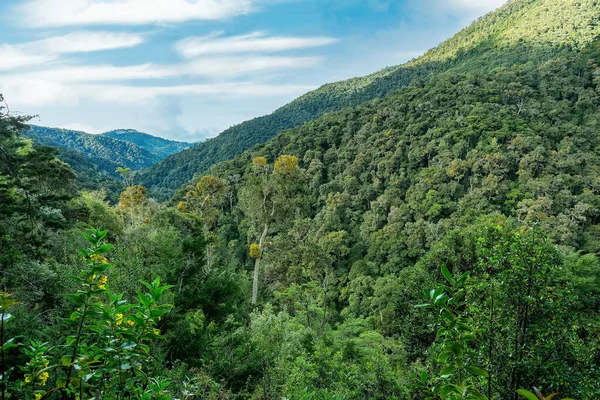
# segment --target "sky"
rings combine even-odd
[[[270,113],[301,95],[326,83],[369,74],[386,67],[404,63],[444,41],[479,17],[501,6],[507,0],[0,0],[0,90],[12,111],[35,116],[33,124],[99,133],[115,129],[135,129],[168,139],[196,142],[215,136],[226,128],[252,118]]]

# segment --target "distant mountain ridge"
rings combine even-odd
[[[119,129],[103,133],[102,135],[116,139],[126,141],[134,144],[145,149],[158,156],[164,158],[188,148],[193,147],[193,143],[175,141],[158,137],[132,129]]]
[[[75,151],[93,160],[94,163],[100,164],[105,163],[111,166],[115,165],[138,170],[152,166],[160,161],[161,157],[142,147],[128,141],[113,138],[109,136],[91,134],[79,131],[57,128],[51,128],[32,125],[24,135],[42,144],[67,150]]]
[[[120,175],[115,171],[119,167],[124,167],[136,171],[152,166],[168,156],[191,146],[193,144],[168,140],[130,129],[116,130],[97,135],[78,131],[59,128],[51,128],[32,125],[29,130],[25,132],[24,136],[43,145],[54,147],[58,149],[58,158],[70,165],[76,173],[81,187],[86,188],[105,188],[113,201],[122,187]]]
[[[85,132],[65,129],[44,127],[32,125],[24,135],[44,145],[56,147],[63,150],[75,151],[88,158],[90,162],[99,166],[101,170],[114,170],[113,166],[120,166],[130,168],[135,171],[152,166],[168,156],[192,146],[194,144],[174,141],[157,137],[131,129],[123,129],[110,131],[99,135],[90,134]]]

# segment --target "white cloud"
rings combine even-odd
[[[256,10],[255,0],[31,0],[23,5],[17,7],[17,14],[23,21],[31,26],[42,27],[77,26],[86,25],[133,25],[180,22],[195,20],[219,20],[235,16],[248,14]]]
[[[276,96],[291,93],[302,93],[314,89],[314,86],[294,85],[278,85],[250,82],[228,82],[224,83],[169,86],[158,86],[136,87],[121,85],[99,85],[101,86],[88,85],[80,87],[83,95],[91,97],[99,101],[109,102],[130,103],[136,104],[140,102],[149,101],[161,96],[205,95],[243,97],[261,97]]]
[[[495,9],[501,6],[507,2],[507,0],[451,0],[449,3],[450,6],[454,8],[463,9],[469,11],[490,11]]]
[[[22,50],[17,47],[5,44],[0,46],[0,71],[13,69],[31,65],[37,65],[51,60],[56,57],[49,55],[32,54]]]
[[[130,66],[97,65],[81,66],[64,66],[22,73],[14,72],[0,75],[0,79],[13,82],[39,80],[43,81],[68,83],[81,82],[102,82],[136,80],[163,79],[178,77],[235,77],[265,71],[273,70],[307,68],[312,67],[319,63],[320,58],[314,57],[283,57],[258,56],[254,57],[220,58],[202,60],[176,65],[157,65],[152,63]]]
[[[51,105],[73,106],[90,100],[95,101],[116,104],[137,105],[155,100],[162,96],[202,95],[213,96],[242,97],[266,97],[290,94],[299,95],[315,88],[313,86],[295,85],[276,85],[257,82],[228,82],[222,83],[158,86],[136,86],[112,84],[86,84],[82,83],[69,85],[64,83],[41,80],[0,81],[0,92],[6,95],[13,109],[25,107],[35,114],[35,107]]]
[[[0,45],[0,71],[16,69],[31,66],[39,66],[50,61],[56,60],[60,54],[77,53],[83,53],[121,48],[132,47],[138,45],[145,40],[141,35],[127,33],[113,32],[99,32],[80,31],[71,33],[61,36],[56,36],[15,45],[5,44]]]
[[[74,122],[75,123],[68,123],[61,126],[64,129],[78,131],[93,134],[98,134],[102,133],[102,131],[90,125],[82,124]]]
[[[19,47],[25,51],[55,54],[82,53],[132,47],[139,45],[144,41],[143,36],[136,34],[120,32],[90,31],[77,31],[61,36],[56,36],[19,45]]]
[[[262,32],[254,32],[249,34],[229,37],[221,37],[222,32],[218,32],[202,37],[194,37],[181,40],[175,46],[178,52],[185,58],[191,58],[203,55],[247,53],[268,53],[289,50],[325,46],[337,42],[337,39],[329,37],[284,37],[268,36]]]

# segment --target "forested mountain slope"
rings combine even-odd
[[[32,125],[30,129],[24,135],[37,141],[42,144],[68,150],[76,151],[89,158],[93,163],[97,163],[101,170],[111,170],[114,174],[114,165],[135,170],[152,166],[161,160],[161,157],[135,144],[103,135],[95,135],[82,132],[56,128],[49,128]],[[101,164],[106,163],[106,168]]]
[[[597,34],[598,1],[517,0],[483,19],[447,44],[395,72],[438,62],[449,67],[414,78],[386,96],[331,112],[283,132],[229,160],[217,164],[178,190],[177,205],[152,201],[144,187],[128,183],[117,206],[108,204],[102,191],[77,191],[72,168],[55,158],[53,149],[35,146],[21,136],[28,118],[0,111],[0,294],[3,371],[0,391],[16,398],[32,398],[175,399],[196,398],[217,399],[478,400],[551,398],[598,399],[600,390],[600,40]]]
[[[158,156],[162,159],[193,146],[193,143],[180,142],[157,137],[131,129],[120,129],[103,133],[102,135],[116,139],[132,143]]]
[[[404,65],[389,68],[369,76],[328,84],[299,98],[269,115],[251,120],[226,130],[217,137],[166,159],[138,176],[140,183],[149,187],[152,194],[161,199],[167,199],[175,189],[190,179],[196,173],[201,173],[216,163],[226,160],[257,144],[264,142],[281,131],[302,124],[328,112],[356,106],[372,99],[381,97],[418,79],[448,70],[465,71],[490,71],[497,67],[536,61],[540,62],[556,57],[556,51],[562,47],[579,48],[590,42],[599,32],[595,11],[596,5],[593,0],[576,1],[572,0],[522,0],[510,2],[497,11],[482,18],[438,47],[429,51],[423,56]]]
[[[585,316],[587,294],[598,304],[598,290],[581,283],[585,280],[599,282],[600,266],[573,259],[600,254],[600,69],[600,42],[594,34],[600,7],[596,2],[570,2],[570,9],[552,0],[513,2],[486,20],[520,17],[525,6],[530,16],[541,17],[536,11],[545,12],[546,28],[538,27],[543,33],[505,41],[520,25],[516,22],[494,37],[498,44],[485,44],[495,51],[481,53],[495,68],[475,68],[477,62],[418,80],[390,95],[353,108],[335,112],[281,134],[234,159],[214,166],[208,174],[180,192],[180,210],[197,213],[212,221],[216,218],[198,201],[209,196],[223,211],[210,232],[216,247],[211,249],[212,264],[255,266],[256,298],[280,304],[302,295],[341,318],[365,318],[387,337],[401,338],[408,363],[418,360],[431,344],[422,311],[413,307],[420,302],[422,288],[441,283],[440,266],[446,266],[454,275],[469,271],[473,279],[469,298],[478,321],[488,320],[491,305],[483,298],[489,278],[508,296],[501,301],[506,313],[474,341],[494,377],[496,387],[489,386],[490,397],[513,398],[518,388],[538,384],[580,399],[599,393],[597,370],[584,372],[586,359],[600,361],[597,311]],[[552,323],[580,326],[581,330],[572,336]],[[520,317],[526,297],[530,299],[528,317]],[[574,293],[565,304],[557,300],[567,292]],[[528,324],[524,332],[516,332],[509,327]],[[552,243],[561,251],[537,248]],[[589,25],[574,22],[588,17]],[[219,194],[217,181],[227,188]],[[316,318],[325,318],[322,314],[306,312]],[[544,295],[546,285],[553,294]]]

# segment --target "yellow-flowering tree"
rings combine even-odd
[[[147,189],[139,184],[135,186],[129,186],[121,193],[120,198],[119,209],[129,213],[132,225],[135,224],[136,217],[140,212],[147,200]]]
[[[256,157],[252,160],[254,169],[254,173],[240,192],[240,206],[250,223],[251,228],[249,234],[254,240],[258,237],[258,242],[254,242],[250,247],[250,257],[255,260],[253,279],[252,304],[256,305],[258,297],[258,289],[260,274],[260,263],[264,253],[265,241],[270,229],[290,211],[294,208],[294,198],[296,194],[300,171],[298,167],[298,160],[295,156],[287,155],[282,155],[275,162],[271,169],[264,157]]]
[[[192,213],[202,217],[204,224],[204,235],[210,241],[214,239],[214,227],[220,211],[218,207],[223,198],[227,188],[225,181],[215,176],[203,176],[186,194],[185,201],[179,202],[178,209],[183,212]],[[214,247],[214,243],[209,243],[206,248],[206,263],[208,268],[211,268]]]

